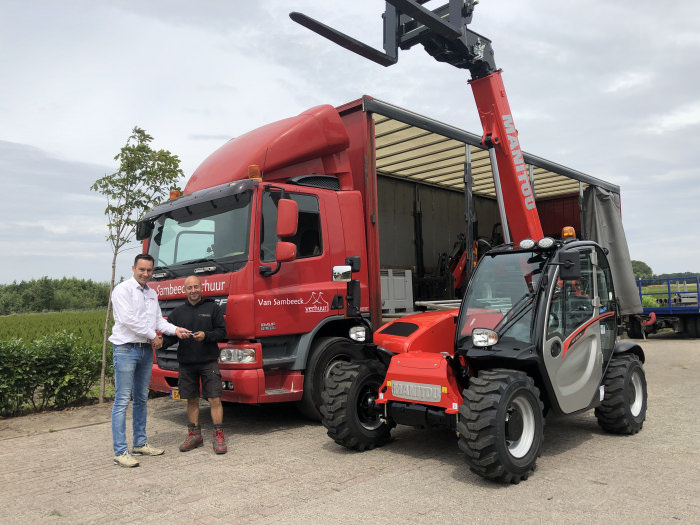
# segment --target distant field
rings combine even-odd
[[[642,289],[643,293],[668,293],[668,288],[666,284],[653,284],[655,285],[643,286]],[[697,285],[693,282],[688,282],[686,288],[681,282],[680,288],[680,292],[686,292],[684,291],[692,292],[696,291]],[[679,286],[678,288],[675,283],[671,285],[671,293],[673,294],[679,292]]]
[[[104,325],[106,310],[96,310],[83,312],[65,312],[0,316],[0,340],[6,340],[20,338],[25,341],[31,341],[47,334],[52,334],[64,331],[75,334],[85,343],[92,345],[102,345]]]
[[[642,292],[644,295],[649,294],[656,294],[648,296],[651,298],[658,299],[667,298],[669,293],[668,286],[664,283],[663,283],[646,286],[642,286]],[[670,295],[672,296],[680,292],[697,292],[697,287],[695,282],[688,282],[685,287],[682,281],[679,287],[674,282],[670,288]]]

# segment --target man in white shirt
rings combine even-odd
[[[162,316],[156,292],[147,285],[152,276],[154,265],[154,258],[147,254],[138,254],[134,260],[133,277],[117,285],[112,293],[114,324],[109,340],[113,343],[113,358],[115,382],[115,398],[111,416],[114,453],[114,463],[123,467],[135,467],[140,464],[132,455],[162,455],[164,450],[153,447],[147,443],[146,426],[148,391],[153,361],[153,350],[162,347],[162,337],[156,331],[181,338],[186,334],[187,330],[168,323]],[[129,452],[126,436],[126,412],[132,396],[133,452]]]

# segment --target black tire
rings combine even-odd
[[[359,451],[370,450],[389,441],[391,430],[396,423],[383,421],[372,409],[386,374],[386,368],[376,361],[364,361],[353,363],[339,363],[332,370],[327,380],[325,389],[322,395],[324,402],[321,408],[322,422],[327,429],[328,436],[344,447]]]
[[[630,338],[635,339],[643,339],[642,328],[641,323],[639,317],[633,316],[629,318],[629,323],[627,329],[627,333]]]
[[[544,427],[543,404],[533,379],[524,372],[504,369],[482,370],[477,377],[471,379],[470,386],[463,392],[464,400],[459,412],[457,427],[460,448],[465,454],[471,470],[482,477],[499,482],[516,484],[530,476],[536,468],[536,460],[540,456]]]
[[[687,319],[688,331],[688,335],[692,338],[696,338],[700,337],[700,316],[691,316]]]
[[[602,404],[594,410],[599,425],[605,432],[628,435],[637,433],[642,427],[645,419],[647,407],[647,387],[644,370],[638,357],[633,354],[624,354],[611,360],[604,378],[605,392]]]
[[[298,404],[299,411],[308,418],[317,421],[321,420],[320,407],[322,403],[322,394],[326,380],[334,366],[340,362],[347,362],[359,360],[362,356],[358,349],[351,346],[353,344],[350,340],[339,337],[324,337],[318,339],[313,343],[310,356],[304,376],[303,395],[301,400]]]

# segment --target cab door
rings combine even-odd
[[[543,360],[557,401],[562,412],[568,413],[587,408],[595,395],[602,379],[603,369],[603,354],[601,330],[607,330],[605,324],[601,325],[600,311],[602,307],[598,294],[597,269],[597,254],[594,247],[577,248],[581,266],[581,275],[577,280],[563,280],[559,279],[559,267],[550,287],[543,351]]]
[[[299,215],[297,232],[294,236],[283,240],[296,244],[296,256],[294,260],[282,263],[278,272],[267,276],[258,271],[254,281],[254,306],[257,337],[273,337],[309,333],[326,317],[343,311],[333,302],[339,285],[332,281],[332,259],[328,248],[329,242],[326,218],[327,213],[325,199],[321,198],[322,189],[315,193],[310,188],[308,193],[291,191],[286,195],[297,203]],[[275,248],[279,239],[276,234],[277,206],[281,193],[274,188],[263,191],[261,196],[259,234],[256,268],[266,267],[276,268]],[[293,352],[292,343],[284,352]]]

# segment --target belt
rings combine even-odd
[[[146,343],[138,342],[136,343],[126,343],[126,345],[139,347],[146,348],[152,348],[152,344],[150,343]]]

